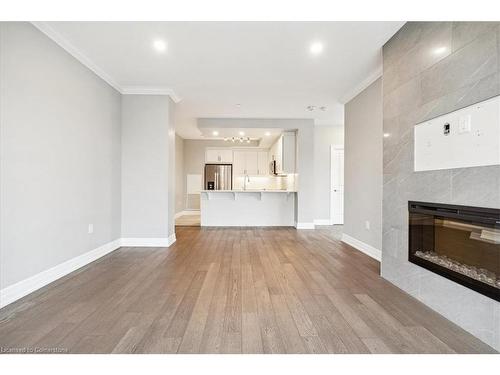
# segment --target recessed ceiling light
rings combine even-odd
[[[446,52],[447,51],[447,47],[443,46],[436,48],[433,50],[433,52],[435,55],[440,55]]]
[[[219,132],[217,131],[213,131],[212,134],[214,136],[218,136],[219,134]]]
[[[310,47],[310,51],[313,55],[317,55],[323,52],[324,48],[324,47],[323,43],[319,42],[313,42]]]
[[[154,49],[159,52],[165,52],[167,48],[167,45],[165,41],[158,39],[154,41],[153,44]]]
[[[265,136],[269,136],[272,134],[270,132],[266,132],[265,135]]]
[[[244,136],[246,134],[242,131],[240,131],[239,134],[240,136]]]
[[[383,137],[386,138],[390,137],[390,133],[385,133],[384,132]]]

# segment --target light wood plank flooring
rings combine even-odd
[[[178,226],[200,226],[201,221],[201,217],[199,213],[191,213],[188,215],[183,215],[175,219],[175,225]]]
[[[52,348],[73,353],[487,353],[494,352],[491,348],[379,277],[379,263],[339,241],[337,234],[330,227],[313,231],[300,231],[290,228],[212,228],[178,227],[177,242],[169,248],[122,248],[5,308],[0,311],[0,348]]]

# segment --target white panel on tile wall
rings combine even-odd
[[[482,166],[500,164],[500,95],[493,98],[464,108],[416,125],[414,129],[415,141],[415,162],[414,167],[415,171],[423,171]]]

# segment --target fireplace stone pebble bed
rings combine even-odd
[[[429,251],[415,251],[416,256],[431,262],[447,268],[466,276],[485,283],[500,289],[500,277],[493,272],[483,268],[479,268],[460,263],[443,255],[440,255],[435,252]]]

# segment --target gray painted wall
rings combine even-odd
[[[184,139],[176,134],[175,141],[175,212],[177,213],[183,211],[185,208],[185,204],[186,180],[184,170]]]
[[[0,23],[0,242],[0,288],[6,287],[96,248],[120,237],[120,94],[31,25],[27,23]],[[94,224],[94,234],[88,234],[88,224]]]
[[[330,214],[331,165],[331,145],[344,145],[344,128],[341,124],[336,126],[315,126],[314,131],[314,160],[315,172],[314,187],[315,209],[314,220],[330,220]]]
[[[140,95],[124,95],[122,99],[122,238],[167,238],[173,224],[169,220],[169,216],[173,216],[173,208],[169,212],[169,187],[172,194],[175,189],[173,185],[174,169],[170,169],[172,177],[169,182],[169,164],[175,151],[175,132],[171,132],[169,125],[171,100],[166,96]]]
[[[343,232],[352,237],[380,250],[382,246],[382,156],[383,151],[382,96],[382,79],[380,78],[345,105],[345,116],[344,205],[344,225]],[[370,221],[370,230],[366,229],[365,221]]]
[[[500,166],[495,166],[421,172],[413,173],[413,127],[417,123],[500,94],[500,23],[454,22],[433,23],[429,22],[409,22],[383,48],[384,73],[383,78],[384,112],[384,132],[392,135],[384,140],[383,239],[382,276],[500,351],[500,303],[410,263],[407,260],[408,226],[407,201],[414,200],[500,208]],[[442,53],[436,53],[436,48],[441,48]]]

